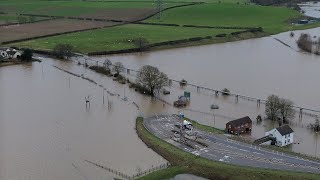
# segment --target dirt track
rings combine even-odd
[[[28,38],[47,35],[58,33],[74,31],[78,30],[82,30],[101,27],[106,27],[118,24],[120,23],[108,22],[87,21],[81,20],[72,20],[60,19],[58,20],[44,21],[42,22],[26,24],[18,25],[6,26],[0,27],[0,42],[10,41],[15,40]]]

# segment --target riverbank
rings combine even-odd
[[[34,62],[41,62],[41,60],[36,59],[32,59],[34,60],[26,62],[22,61],[12,61],[0,62],[0,67],[2,67],[16,65],[26,64]]]
[[[224,163],[220,162],[211,161],[206,159],[181,150],[174,146],[160,139],[152,134],[144,127],[143,122],[143,118],[139,117],[136,120],[136,129],[137,133],[140,138],[145,144],[167,160],[172,164],[174,168],[170,168],[163,170],[160,172],[156,172],[142,178],[140,179],[162,179],[161,175],[165,174],[172,177],[177,174],[186,173],[192,174],[203,177],[213,179],[318,179],[320,175],[305,173],[299,173],[284,171],[279,171],[264,169],[243,167]]]

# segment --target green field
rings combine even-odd
[[[285,31],[315,27],[319,26],[320,23],[302,26],[294,26],[289,21],[293,19],[297,19],[303,17],[300,13],[291,9],[282,7],[260,6],[247,3],[249,0],[226,0],[219,3],[219,0],[209,0],[204,4],[200,4],[191,6],[175,8],[165,11],[160,20],[155,17],[148,18],[145,22],[162,23],[172,23],[182,25],[222,26],[259,27],[263,27],[264,33],[250,34],[244,37],[234,38],[227,37],[223,40],[219,40],[205,41],[185,44],[185,46],[238,40],[264,36]],[[236,30],[210,29],[191,28],[185,27],[173,27],[138,25],[125,25],[121,26],[97,30],[70,34],[12,44],[15,46],[51,50],[56,44],[65,43],[75,46],[77,51],[82,52],[117,50],[136,47],[130,40],[144,36],[150,43],[154,43],[202,36],[210,36],[223,33],[228,33],[238,31]],[[27,1],[17,0],[10,1],[6,0],[0,0],[0,9],[6,9],[11,12],[28,12],[52,15],[64,16],[69,15],[76,16],[94,12],[98,10],[105,9],[156,8],[154,1],[146,2],[136,2],[132,0],[132,2],[111,2],[55,1],[49,1],[31,0]],[[165,7],[177,5],[184,0],[179,1],[169,0],[173,3],[166,3]],[[163,47],[166,48],[177,47],[177,45]]]
[[[187,24],[197,25],[218,26],[229,26],[252,27],[263,27],[266,32],[271,33],[275,33],[288,30],[292,28],[288,21],[291,19],[296,18],[300,16],[299,12],[286,8],[278,7],[266,7],[254,5],[248,5],[240,4],[240,5],[229,3],[209,3],[195,6],[183,7],[169,10],[164,12],[161,20],[153,18],[146,20],[146,22],[159,22],[164,23]]]
[[[35,0],[31,1],[0,1],[0,11],[12,14],[19,13],[40,14],[60,16],[76,16],[84,14],[93,13],[98,10],[109,9],[118,9],[141,8],[154,8],[156,7],[153,1],[147,2],[120,2],[122,1],[116,2],[98,2],[76,1],[46,1]],[[171,7],[180,3],[165,3],[163,7]]]
[[[169,178],[182,173],[189,173],[211,179],[221,179],[244,180],[242,179],[251,180],[251,179],[282,180],[315,179],[319,179],[320,175],[307,173],[300,173],[285,171],[272,170],[257,168],[245,167],[227,164],[221,162],[211,161],[204,158],[198,157],[190,153],[183,151],[176,147],[158,138],[152,134],[144,127],[142,118],[137,118],[136,125],[137,132],[139,137],[151,148],[170,162],[173,166],[173,167],[153,173],[139,179],[145,180],[149,180],[163,179],[163,175],[164,177]]]
[[[53,49],[56,44],[63,43],[71,44],[75,47],[76,51],[83,52],[88,52],[110,50],[117,50],[136,47],[132,41],[130,41],[141,37],[146,38],[150,43],[154,43],[166,41],[173,40],[183,39],[192,37],[214,35],[221,33],[228,33],[236,31],[234,30],[204,29],[187,28],[179,27],[154,26],[146,25],[124,25],[109,28],[90,31],[81,32],[47,38],[40,39],[28,41],[23,42],[15,44],[10,44],[14,46],[27,47],[37,49]]]

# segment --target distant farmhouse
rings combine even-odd
[[[21,57],[21,53],[15,49],[11,48],[0,48],[0,56],[5,59],[17,59]]]

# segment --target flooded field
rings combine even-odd
[[[316,18],[320,18],[320,3],[315,1],[316,2],[309,2],[297,4],[300,6],[301,10],[303,10],[305,15],[308,16]]]
[[[308,32],[313,36],[319,36],[319,28],[303,31],[296,31],[295,35],[292,39],[288,32],[273,36],[256,39],[228,43],[157,51],[151,52],[122,55],[107,56],[113,62],[121,61],[127,68],[137,69],[146,64],[152,65],[167,73],[170,78],[180,80],[184,78],[190,83],[219,90],[227,88],[233,93],[240,94],[263,99],[266,99],[268,95],[275,94],[281,97],[291,99],[298,106],[318,110],[320,109],[320,86],[316,83],[320,73],[317,68],[320,66],[320,56],[313,55],[301,52],[297,47],[295,42],[298,38],[301,32]],[[186,89],[191,91],[191,103],[189,109],[194,111],[184,110],[185,114],[190,117],[196,119],[200,122],[220,128],[225,128],[225,123],[233,119],[248,115],[254,122],[253,132],[250,136],[254,139],[264,136],[264,132],[278,126],[277,123],[271,122],[266,120],[260,124],[255,123],[255,119],[258,114],[264,115],[264,106],[257,107],[256,102],[239,99],[239,103],[235,103],[235,99],[231,97],[216,97],[213,92],[201,91],[197,92],[196,88],[187,86]],[[320,139],[313,132],[306,128],[316,118],[305,116],[299,120],[297,112],[295,119],[291,120],[290,125],[295,130],[295,143],[290,148],[297,152],[320,156],[320,151],[318,147],[316,154],[316,146],[320,143]],[[182,95],[184,89],[181,89],[177,84],[171,87],[172,93],[163,99],[172,102],[177,99],[178,95]],[[215,112],[211,111],[209,107],[214,103],[218,104],[221,108]],[[168,111],[177,113],[178,109],[164,107],[167,109],[162,112]],[[95,57],[94,59],[102,62],[107,57]],[[158,112],[149,107],[148,109],[153,112]]]
[[[131,176],[147,169],[166,163],[164,159],[145,146],[137,136],[134,128],[136,115],[139,113],[131,101],[123,101],[119,96],[106,95],[105,103],[109,99],[111,106],[110,110],[103,102],[103,93],[102,88],[83,79],[71,75],[54,68],[53,64],[73,72],[83,74],[89,77],[95,75],[98,83],[100,76],[74,64],[47,59],[42,63],[34,63],[30,65],[9,66],[0,68],[0,180],[22,179],[45,180],[67,179],[71,180],[88,179],[93,180],[110,179],[116,176],[85,161],[88,160]],[[119,88],[117,84],[106,78],[100,83],[111,92]],[[85,107],[85,96],[90,96],[90,108]]]

